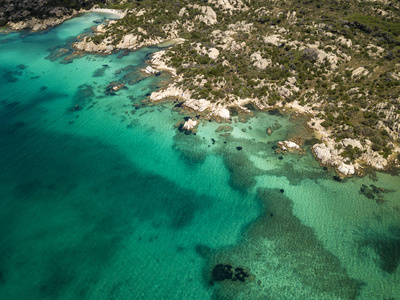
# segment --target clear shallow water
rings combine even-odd
[[[306,135],[299,121],[291,121],[288,117],[258,113],[247,123],[234,123],[232,133],[228,138],[215,131],[220,124],[206,123],[200,125],[196,136],[179,133],[173,126],[184,117],[171,110],[172,104],[165,103],[155,106],[141,106],[142,100],[169,79],[168,75],[144,78],[138,70],[145,65],[146,56],[157,49],[143,49],[125,56],[116,55],[104,56],[87,55],[66,63],[65,57],[71,54],[69,46],[73,38],[91,26],[101,15],[89,14],[69,21],[49,32],[33,34],[11,34],[0,37],[0,85],[2,89],[0,102],[0,299],[346,299],[398,299],[400,277],[398,265],[400,256],[400,208],[399,177],[379,173],[376,178],[351,179],[341,184],[331,179],[333,174],[322,170],[307,150],[307,155],[277,155],[272,148],[276,141],[297,135]],[[219,263],[245,268],[251,276],[245,283],[228,281],[210,285],[211,269]],[[386,202],[379,204],[359,193],[362,184],[383,187]],[[128,84],[112,97],[104,93],[108,84],[115,81]],[[265,134],[266,128],[277,123],[281,126],[270,136]]]

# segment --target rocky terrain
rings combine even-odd
[[[313,152],[322,165],[332,165],[341,176],[362,175],[366,165],[382,171],[394,165],[399,167],[400,113],[400,8],[398,1],[380,1],[352,0],[344,2],[336,0],[315,1],[233,0],[183,1],[175,2],[141,0],[114,2],[113,6],[128,9],[125,18],[96,27],[92,34],[81,37],[73,46],[79,50],[106,54],[123,49],[132,51],[139,48],[172,40],[177,44],[155,54],[150,62],[155,70],[166,70],[172,73],[175,79],[168,87],[151,95],[149,100],[156,101],[169,98],[180,99],[184,108],[203,113],[201,117],[229,121],[233,112],[248,113],[253,109],[294,109],[310,115],[308,126],[314,130],[321,143],[313,145]]]
[[[31,29],[33,31],[43,30],[60,24],[64,21],[73,17],[85,11],[85,9],[90,9],[95,4],[101,3],[99,4],[107,3],[107,1],[97,0],[74,0],[70,1],[52,0],[0,0],[0,26],[8,25],[13,30]]]

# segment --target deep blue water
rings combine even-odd
[[[227,138],[215,131],[220,124],[204,122],[199,126],[197,135],[184,135],[173,126],[185,116],[173,111],[170,103],[151,105],[143,103],[149,93],[160,88],[170,80],[169,74],[145,78],[140,72],[148,57],[157,47],[143,49],[124,55],[101,56],[88,54],[71,59],[71,44],[77,35],[88,29],[100,15],[88,14],[69,21],[49,31],[38,33],[11,33],[0,37],[0,248],[0,299],[340,299],[399,299],[400,283],[400,208],[399,177],[379,173],[374,176],[350,179],[343,183],[332,180],[332,172],[323,171],[308,150],[306,155],[276,155],[272,147],[278,141],[298,135],[310,136],[298,121],[282,116],[259,112],[246,123],[234,122],[232,134]],[[219,264],[227,264],[244,269],[250,276],[244,281],[212,282],[212,269]],[[385,202],[380,204],[358,192],[362,184],[383,187]],[[111,82],[123,82],[127,85],[114,95],[107,95],[106,88]],[[268,125],[277,128],[271,136],[265,135]]]

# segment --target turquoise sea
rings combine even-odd
[[[233,133],[227,137],[215,131],[221,124],[202,121],[196,135],[185,135],[173,126],[187,117],[173,110],[174,102],[156,104],[142,103],[152,91],[159,89],[171,79],[168,75],[145,77],[140,73],[151,53],[160,49],[153,47],[133,52],[102,56],[89,54],[71,59],[71,44],[77,36],[94,25],[93,21],[106,16],[92,13],[75,18],[51,30],[37,33],[20,32],[0,34],[0,299],[400,299],[400,179],[396,174],[372,173],[363,178],[351,178],[340,182],[333,180],[334,170],[323,170],[311,155],[312,136],[303,125],[304,119],[274,113],[256,112],[245,124],[232,117]],[[278,141],[297,136],[307,138],[305,155],[276,154],[273,148]],[[113,82],[126,83],[125,87],[112,95],[106,94],[106,87]],[[269,126],[276,128],[270,136],[265,133]],[[219,282],[227,274],[232,277]]]

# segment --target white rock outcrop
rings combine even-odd
[[[219,50],[215,48],[211,48],[207,51],[209,52],[207,53],[210,58],[214,60],[218,58],[219,54]]]
[[[278,142],[278,146],[283,150],[285,151],[290,150],[299,150],[301,149],[299,145],[292,141],[280,141],[282,142]]]
[[[184,104],[185,106],[197,111],[202,112],[211,107],[211,102],[205,99],[198,99],[200,100],[192,99],[187,99]]]
[[[343,161],[343,157],[341,157],[336,149],[333,149],[322,143],[321,144],[317,144],[313,146],[313,151],[315,155],[318,159],[322,165],[329,165],[335,167],[338,173],[345,176],[349,176],[354,175],[356,171],[356,167],[360,166],[357,164],[347,164]]]
[[[166,98],[179,97],[185,99],[186,97],[190,97],[190,96],[185,94],[182,89],[172,86],[171,86],[166,89],[159,91],[153,92],[149,97],[151,101],[158,101],[162,100]]]
[[[322,165],[334,165],[335,163],[334,155],[331,153],[331,149],[326,146],[325,144],[321,143],[319,144],[315,144],[313,147],[313,151],[316,156]]]
[[[225,10],[229,11],[229,12],[237,10],[240,11],[247,11],[248,9],[248,7],[240,0],[210,0],[209,2],[222,9]]]
[[[215,111],[216,116],[217,115],[221,117],[221,118],[228,119],[230,118],[230,114],[229,110],[225,108],[222,108]]]
[[[217,16],[214,10],[209,6],[205,6],[193,5],[193,8],[200,10],[202,14],[197,15],[196,18],[198,20],[205,23],[207,25],[213,25],[217,23]]]
[[[258,68],[261,69],[266,69],[270,64],[271,66],[272,62],[270,59],[266,59],[262,58],[261,54],[258,52],[254,53],[250,56],[251,61],[253,61],[253,65]]]
[[[363,67],[359,67],[355,69],[354,69],[352,73],[352,77],[355,78],[368,75],[369,73],[369,71]]]
[[[284,39],[279,35],[271,35],[263,38],[263,41],[268,44],[271,44],[275,46],[281,46],[284,41]]]
[[[150,66],[148,66],[145,68],[140,70],[143,72],[150,75],[155,74],[161,73],[159,71],[155,69]]]
[[[353,165],[349,165],[342,162],[341,162],[337,168],[337,171],[341,174],[346,175],[344,176],[354,175],[355,171],[355,169]]]
[[[197,121],[192,119],[188,119],[185,123],[184,122],[183,129],[190,130],[191,130],[197,125]]]
[[[344,46],[348,46],[346,47],[350,48],[352,47],[352,41],[349,39],[344,38],[346,37],[341,36],[337,38],[337,42],[342,45]]]

